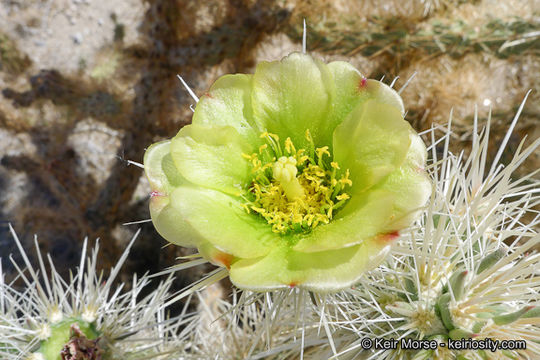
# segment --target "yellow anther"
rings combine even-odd
[[[333,215],[333,206],[330,206],[327,212],[328,218],[331,219],[332,219]]]
[[[350,197],[347,193],[343,193],[337,196],[336,197],[337,200],[346,200],[350,198]]]
[[[253,210],[261,214],[265,214],[266,212],[266,210],[262,208],[252,207],[250,208]]]
[[[253,171],[256,172],[260,169],[262,163],[256,156],[251,159],[251,160],[253,168]]]
[[[268,148],[268,145],[266,144],[264,144],[260,146],[259,148],[259,152],[261,155],[263,151]]]
[[[289,136],[285,141],[285,147],[286,151],[290,154],[292,154],[296,153],[296,150]]]
[[[298,159],[298,163],[301,164],[302,164],[308,160],[309,158],[308,156],[304,155],[302,156]]]
[[[279,141],[279,136],[276,134],[271,133],[267,132],[263,132],[260,136],[260,138],[265,138],[269,137],[274,139],[275,141]]]
[[[260,170],[264,170],[263,171],[267,169],[272,167],[272,163],[268,163],[266,164],[260,168],[262,169]]]
[[[332,168],[339,170],[340,168],[337,162],[331,162],[331,164],[330,164]]]
[[[249,154],[242,153],[242,157],[248,160],[251,160],[253,156],[253,154],[251,155],[247,155]]]
[[[347,185],[352,186],[352,182],[349,178],[350,173],[348,168],[346,171],[345,177],[344,175],[339,181],[343,186]]]
[[[308,142],[312,142],[312,139],[311,134],[308,128],[307,130],[306,128],[305,137]]]
[[[294,215],[293,213],[292,222],[295,224],[301,224],[303,221],[303,216],[299,213],[295,213]]]
[[[318,158],[322,159],[323,155],[325,154],[329,156],[330,156],[330,154],[328,150],[330,148],[327,146],[325,146],[321,148],[317,148],[316,150]]]

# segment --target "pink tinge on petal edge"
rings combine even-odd
[[[365,88],[367,84],[367,78],[363,77],[362,78],[359,83],[358,88],[360,91],[363,88]]]
[[[389,233],[378,235],[376,238],[377,241],[385,243],[394,241],[396,239],[400,236],[399,231],[394,231]]]
[[[229,254],[223,253],[218,253],[213,259],[215,262],[224,266],[228,269],[230,269],[231,264],[233,259],[234,259],[234,256]]]

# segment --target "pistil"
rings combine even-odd
[[[285,193],[285,194],[289,201],[294,201],[295,199],[303,197],[304,193],[304,190],[296,176],[298,171],[296,166],[297,162],[294,157],[289,157],[281,156],[273,165],[273,177],[279,182]]]

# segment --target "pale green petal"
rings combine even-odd
[[[251,102],[252,75],[244,74],[234,74],[220,77],[204,95],[199,100],[195,109],[192,122],[194,124],[206,126],[231,126],[247,141],[257,148],[260,143],[259,135],[261,131],[254,122],[252,113]]]
[[[200,238],[207,241],[221,251],[238,257],[247,258],[259,257],[267,254],[273,247],[277,246],[280,237],[273,233],[269,225],[252,214],[248,214],[242,206],[240,201],[235,198],[218,191],[202,188],[179,187],[173,191],[170,197],[170,203],[178,213],[177,222],[182,222],[189,226]],[[170,223],[170,227],[178,226],[175,223]]]
[[[330,132],[343,121],[346,116],[358,105],[371,99],[375,101],[396,107],[403,115],[404,109],[402,100],[395,90],[381,82],[376,80],[367,79],[355,68],[351,64],[341,61],[335,61],[327,65],[333,77],[333,81],[336,95],[333,100],[333,110],[329,116],[329,124],[328,128]]]
[[[242,153],[252,154],[252,148],[247,144],[232,126],[214,126],[210,127],[193,124],[183,127],[171,142],[171,153],[174,163],[181,174],[192,183],[234,195],[242,194],[247,185],[251,170],[248,161],[242,157]]]
[[[410,225],[417,217],[429,198],[432,190],[430,181],[425,171],[419,168],[408,166],[403,166],[384,180],[382,184],[376,187],[391,192],[395,195],[395,200],[393,204],[393,220],[389,225],[384,228],[386,232],[402,229]]]
[[[395,195],[389,192],[383,191],[370,191],[366,193],[350,199],[347,208],[352,209],[346,213],[341,211],[329,224],[316,227],[312,232],[304,235],[297,235],[300,239],[293,249],[302,252],[315,252],[349,247],[363,242],[370,238],[383,233],[392,220],[395,200]]]
[[[331,84],[332,79],[326,65],[320,61],[305,54],[293,53],[280,61],[270,62],[262,62],[258,64],[253,78],[252,102],[254,119],[260,127],[278,135],[283,140],[290,136],[297,148],[305,148],[307,144],[305,137],[306,129],[309,129],[316,145],[321,146],[326,145],[323,140],[328,138],[328,134],[327,117],[331,109],[331,104],[333,96],[332,87],[327,87],[327,84]]]
[[[404,161],[411,142],[409,135],[411,127],[402,117],[400,112],[396,107],[370,100],[357,106],[334,131],[334,161],[338,162],[342,169],[350,169],[351,177],[353,184],[350,193],[353,197],[357,194],[366,190],[380,181],[400,166]]]
[[[213,264],[219,266],[230,268],[231,264],[236,258],[232,255],[228,253],[222,251],[217,248],[208,242],[204,242],[198,246],[199,253],[207,260]]]
[[[423,166],[425,162],[426,152],[425,147],[418,135],[411,133],[412,142],[404,164],[374,188],[379,190],[391,192],[395,197],[393,204],[393,222],[384,231],[389,231],[401,229],[410,225],[417,216],[430,197],[432,190],[432,184]]]
[[[431,183],[423,167],[427,153],[425,147],[419,136],[411,131],[411,146],[407,154],[404,164],[374,187],[365,193],[358,194],[350,199],[345,207],[329,224],[317,227],[311,233],[301,236],[293,250],[304,252],[312,252],[351,246],[359,243],[375,235],[383,235],[410,226],[429,198],[431,191]]]
[[[333,76],[333,81],[335,89],[336,95],[333,101],[333,110],[330,116],[334,126],[329,126],[329,133],[360,103],[367,101],[370,97],[370,93],[367,91],[360,91],[360,87],[362,82],[363,76],[360,72],[349,63],[341,61],[335,61],[328,64],[328,68]]]
[[[153,224],[159,234],[167,241],[176,245],[187,247],[196,247],[204,241],[204,240],[199,233],[195,231],[190,224],[183,220],[182,216],[179,212],[170,202],[169,196],[158,195],[152,197],[150,201],[150,213]]]
[[[149,205],[151,218],[155,227],[159,234],[169,242],[180,246],[191,247],[195,247],[200,243],[202,239],[200,235],[192,229],[190,225],[183,221],[178,211],[170,203],[170,195],[178,186],[190,184],[179,172],[176,167],[170,154],[171,148],[171,141],[163,141],[152,145],[147,150],[144,157],[144,161],[145,171],[153,192]]]
[[[370,98],[378,102],[395,107],[403,115],[405,111],[403,102],[399,94],[395,90],[391,88],[387,85],[379,81],[371,79],[368,79],[365,86],[365,91],[370,92]]]
[[[390,248],[390,243],[375,237],[356,246],[335,250],[331,250],[314,253],[307,253],[297,252],[285,247],[276,248],[266,257],[255,259],[242,259],[233,263],[230,270],[231,281],[238,287],[255,291],[265,291],[295,286],[312,291],[329,292],[345,288],[354,284],[364,272],[380,264],[387,254]]]
[[[176,187],[188,182],[185,178],[183,178],[176,168],[170,154],[170,140],[166,140],[151,145],[145,152],[143,161],[146,175],[149,181],[152,190],[166,196]]]
[[[408,163],[412,166],[415,166],[423,169],[425,165],[427,158],[427,151],[424,143],[419,135],[415,131],[411,129],[410,132],[411,145],[407,152],[406,161]]]

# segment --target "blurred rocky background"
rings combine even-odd
[[[36,233],[42,251],[50,253],[65,275],[78,264],[83,238],[88,237],[91,243],[100,238],[102,267],[110,268],[138,227],[143,228],[124,274],[161,271],[186,251],[166,244],[149,223],[122,225],[148,218],[149,187],[141,169],[126,160],[141,162],[145,148],[152,142],[173,136],[184,125],[190,123],[192,101],[175,76],[180,73],[197,94],[203,94],[213,81],[225,73],[252,72],[257,61],[278,59],[301,48],[302,20],[306,18],[308,50],[327,60],[344,59],[354,64],[365,76],[395,83],[398,90],[416,73],[402,94],[408,112],[406,117],[419,132],[438,125],[445,126],[453,108],[453,152],[469,148],[475,105],[483,125],[491,108],[493,154],[529,88],[532,92],[503,159],[509,160],[526,134],[529,140],[540,137],[540,0],[474,1],[446,0],[308,0],[153,0],[0,0],[0,256],[9,272],[8,255],[16,251],[7,227],[10,222],[28,250]],[[540,168],[540,154],[536,153],[522,168],[520,176]],[[201,277],[205,269],[198,268],[178,282],[179,287]]]

